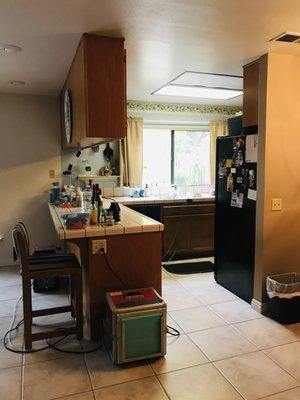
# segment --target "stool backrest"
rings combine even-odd
[[[28,249],[30,253],[30,242],[29,235],[27,229],[25,225],[22,221],[19,221],[17,225],[20,227],[24,234],[26,238]]]
[[[12,233],[12,237],[15,251],[19,262],[23,272],[29,272],[29,266],[28,261],[29,249],[27,240],[26,235],[23,230],[19,225],[17,225],[13,228]]]

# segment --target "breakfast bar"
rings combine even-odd
[[[105,312],[105,293],[126,288],[131,289],[146,287],[153,287],[161,294],[161,272],[162,236],[164,225],[125,206],[120,204],[121,222],[111,226],[105,226],[101,224],[93,225],[88,225],[83,229],[67,229],[62,215],[68,213],[74,213],[82,210],[75,208],[60,208],[49,204],[49,210],[59,239],[64,240],[68,251],[76,255],[82,267],[83,277],[83,302],[84,324],[84,335],[86,339],[96,340],[100,338],[101,320]],[[102,254],[97,246],[97,240],[105,240],[106,254]],[[109,201],[104,199],[104,207],[109,206]]]

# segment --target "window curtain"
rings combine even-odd
[[[217,122],[211,122],[210,125],[210,164],[211,180],[211,184],[214,185],[215,183],[215,177],[216,155],[216,140],[218,136],[224,136],[228,135],[228,125],[227,121],[221,121]]]
[[[129,117],[127,120],[127,136],[119,141],[120,157],[120,184],[124,186],[135,186],[140,187],[142,184],[143,162],[143,118],[137,118]]]

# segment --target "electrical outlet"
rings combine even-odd
[[[49,170],[49,177],[50,179],[54,179],[55,177],[55,170]]]
[[[103,249],[105,254],[107,251],[107,242],[104,238],[103,240],[93,240],[92,243],[92,254],[100,254],[102,248]]]
[[[272,211],[281,211],[282,209],[282,199],[278,198],[274,198],[273,200],[272,198]]]

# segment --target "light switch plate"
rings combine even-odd
[[[273,199],[272,200],[272,211],[281,211],[282,209],[282,199],[280,198],[275,198]]]
[[[50,179],[54,179],[55,177],[55,170],[49,170],[49,177]]]

